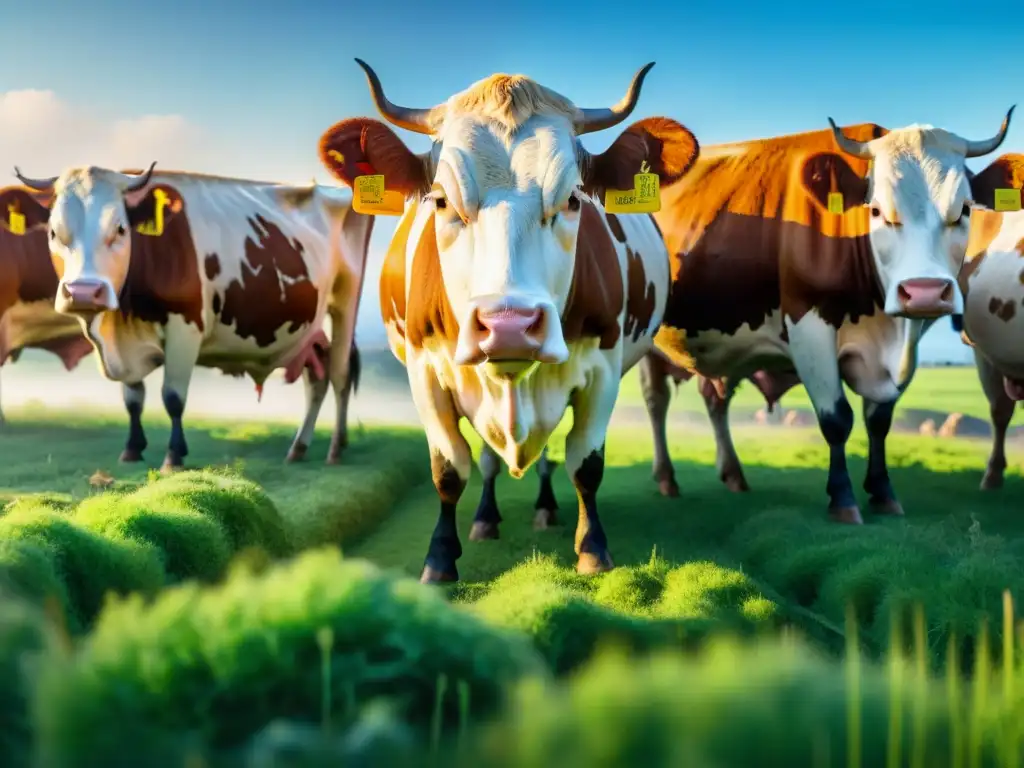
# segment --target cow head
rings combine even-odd
[[[950,132],[929,126],[916,125],[896,130],[869,141],[857,141],[845,136],[829,117],[836,144],[843,153],[869,161],[866,177],[855,172],[840,153],[823,153],[810,158],[804,168],[803,180],[817,179],[819,183],[809,185],[810,192],[824,205],[828,191],[841,192],[846,209],[860,204],[868,208],[868,230],[874,261],[884,295],[884,312],[890,316],[929,319],[963,312],[963,298],[956,279],[965,255],[973,196],[965,160],[995,151],[1005,138],[1013,111],[1011,107],[995,137],[978,141],[966,140]]]
[[[51,256],[60,279],[54,307],[58,312],[86,317],[119,308],[119,297],[127,276],[131,253],[131,231],[136,225],[151,220],[154,210],[154,198],[152,192],[139,200],[137,192],[147,185],[156,162],[145,172],[136,176],[94,167],[78,167],[67,170],[59,176],[46,179],[28,179],[16,168],[15,173],[23,184],[36,190],[52,192],[53,197],[48,216],[44,217]],[[176,213],[170,208],[163,213],[165,221]]]
[[[365,72],[377,108],[390,123],[432,137],[432,150],[417,156],[384,123],[366,117],[344,120],[327,131],[320,142],[320,157],[333,175],[351,186],[359,174],[384,174],[386,187],[418,200],[417,225],[410,227],[409,252],[430,251],[439,263],[440,280],[430,281],[423,275],[409,274],[411,283],[436,282],[450,308],[456,365],[490,364],[489,371],[515,375],[532,368],[534,363],[563,363],[569,355],[562,323],[573,311],[571,295],[582,221],[585,229],[590,198],[609,188],[630,189],[644,161],[665,185],[683,176],[695,160],[699,148],[692,133],[675,121],[656,117],[631,124],[603,154],[591,155],[579,144],[578,136],[620,124],[632,113],[651,63],[637,71],[624,98],[612,108],[580,109],[560,95],[523,76],[491,75],[434,108],[418,109],[396,106],[385,97],[379,78],[369,66],[356,59]]]

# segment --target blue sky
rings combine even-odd
[[[362,74],[352,59],[362,57],[377,69],[392,100],[425,107],[493,72],[522,72],[561,92],[581,106],[605,106],[619,99],[636,68],[654,60],[635,117],[666,113],[691,127],[703,145],[826,127],[829,115],[840,123],[872,121],[891,127],[917,122],[936,124],[973,139],[994,134],[1008,107],[1024,98],[1024,5],[951,2],[682,2],[569,3],[528,0],[503,4],[463,0],[358,2],[238,0],[180,0],[164,3],[112,0],[76,2],[0,0],[0,91],[44,89],[110,117],[177,113],[230,147],[232,169],[249,157],[255,166],[293,169],[292,179],[328,178],[315,156],[319,134],[341,117],[375,114]],[[1022,106],[1003,151],[1024,151],[1024,110]],[[619,132],[616,128],[586,138],[590,149],[603,150]],[[394,223],[379,222],[373,248],[383,249]],[[412,149],[423,149],[424,138],[400,132]]]

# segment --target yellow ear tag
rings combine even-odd
[[[610,213],[654,213],[660,211],[660,179],[658,175],[649,172],[649,164],[645,160],[641,165],[640,173],[634,175],[634,188],[630,190],[607,189],[605,195],[605,210]]]
[[[404,213],[405,207],[404,197],[398,192],[385,189],[385,178],[383,174],[360,176],[355,178],[353,202],[353,209],[358,213],[372,215],[400,215]]]
[[[8,204],[9,219],[9,223],[8,227],[11,232],[16,235],[25,235],[25,216],[17,211],[17,204]]]
[[[844,201],[842,193],[834,192],[829,192],[827,200],[827,207],[829,213],[842,215],[844,212]]]
[[[1021,189],[994,189],[994,210],[1000,212],[1013,212],[1022,210],[1021,193]]]
[[[164,230],[164,218],[163,211],[165,206],[169,203],[169,199],[165,191],[159,188],[154,190],[155,206],[154,220],[150,222],[145,222],[137,226],[136,230],[141,234],[149,236],[160,236]]]

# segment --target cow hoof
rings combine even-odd
[[[679,496],[679,487],[674,479],[669,479],[667,480],[660,480],[658,483],[659,491],[662,496],[673,498]]]
[[[460,580],[457,571],[454,567],[450,570],[439,570],[427,565],[423,570],[420,578],[420,582],[426,584],[452,583]]]
[[[180,462],[176,463],[170,460],[165,460],[160,470],[161,474],[168,475],[184,470],[184,465]]]
[[[990,470],[986,470],[980,485],[980,490],[995,490],[1003,487],[1004,479],[1003,473]]]
[[[300,443],[292,446],[289,451],[285,459],[286,463],[291,463],[304,460],[309,447]]]
[[[738,493],[741,492],[747,492],[751,489],[742,475],[729,475],[721,479],[729,491]]]
[[[854,506],[839,508],[829,508],[829,516],[832,521],[845,524],[852,524],[857,525],[864,524],[858,507]]]
[[[119,462],[124,463],[135,463],[143,461],[143,457],[142,452],[136,449],[129,448],[125,448],[122,452],[119,458]]]
[[[885,516],[904,516],[904,511],[901,504],[895,499],[874,501],[873,499],[870,503],[870,509],[873,514]]]
[[[602,554],[584,552],[579,555],[576,569],[579,574],[590,575],[606,572],[614,569],[614,564],[609,553],[607,551]]]
[[[470,541],[478,541],[499,539],[499,527],[497,523],[486,521],[475,521],[472,525],[469,537]]]
[[[536,510],[533,525],[535,531],[546,530],[551,527],[556,526],[558,522],[556,511],[542,508]]]
[[[337,465],[341,463],[342,453],[340,450],[336,452],[329,452],[325,460],[325,464],[330,465]]]

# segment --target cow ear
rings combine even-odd
[[[802,167],[801,180],[809,195],[825,209],[829,209],[829,195],[833,193],[841,193],[844,212],[867,202],[868,186],[868,179],[857,173],[841,155],[831,152],[826,152],[813,155],[807,159]]]
[[[591,156],[579,147],[587,158],[583,165],[583,185],[588,194],[600,196],[606,189],[633,189],[635,174],[640,173],[642,164],[646,161],[650,172],[658,175],[662,187],[672,183],[685,175],[697,160],[699,153],[699,144],[693,133],[677,121],[662,117],[653,117],[633,123],[620,135],[605,152]]]
[[[424,158],[410,151],[397,135],[382,122],[367,118],[354,118],[341,121],[326,131],[321,138],[319,146],[320,159],[332,175],[352,188],[356,176],[383,174],[386,189],[398,192],[406,197],[426,191],[430,185]]]
[[[47,225],[50,213],[49,207],[40,201],[41,196],[47,203],[51,202],[48,195],[44,197],[40,195],[21,188],[14,187],[0,191],[0,228],[20,234],[24,234],[35,228]]]
[[[156,226],[159,222],[157,214],[159,208],[164,229],[184,209],[184,202],[180,194],[174,189],[162,184],[158,184],[150,187],[143,192],[130,194],[126,202],[126,210],[129,223],[133,229],[141,225]]]
[[[1024,154],[1007,154],[998,158],[983,170],[971,178],[970,184],[975,205],[989,209],[994,209],[995,189],[1021,189],[1024,185]]]

